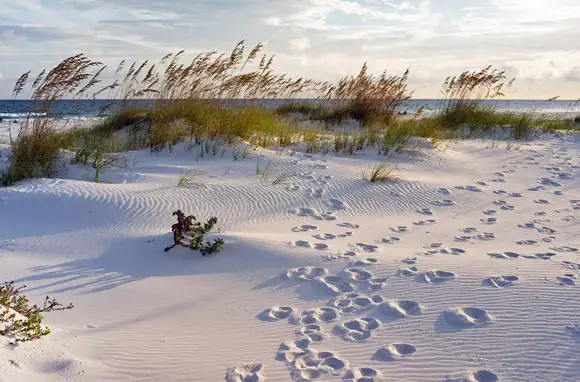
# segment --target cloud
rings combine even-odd
[[[289,40],[288,44],[291,51],[303,51],[311,48],[310,40],[306,37],[302,37]]]
[[[493,64],[516,76],[520,97],[544,98],[546,93],[558,92],[564,98],[576,98],[580,56],[580,27],[580,4],[575,0],[458,0],[434,1],[428,0],[197,0],[71,0],[2,0],[0,6],[0,59],[3,76],[0,80],[0,98],[9,98],[14,80],[28,68],[35,72],[54,65],[63,58],[81,52],[112,67],[124,58],[131,60],[158,59],[167,53],[186,49],[186,59],[202,51],[216,50],[225,53],[244,38],[248,45],[266,41],[266,51],[276,55],[275,68],[294,76],[304,76],[324,80],[335,80],[342,74],[354,74],[367,59],[371,70],[377,73],[387,69],[394,74],[411,67],[411,85],[420,97],[436,97],[443,78],[470,68]]]

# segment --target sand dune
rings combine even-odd
[[[70,167],[62,170],[58,178],[34,180],[0,190],[0,277],[26,285],[30,297],[41,301],[47,294],[76,304],[74,310],[47,315],[46,320],[55,333],[37,342],[0,348],[0,381],[50,381],[54,380],[251,381],[571,381],[579,379],[580,261],[578,227],[580,208],[580,140],[542,136],[514,150],[489,146],[485,141],[469,140],[449,145],[445,151],[425,148],[396,156],[398,180],[374,184],[361,179],[361,171],[383,159],[370,150],[357,156],[312,155],[297,151],[260,150],[235,162],[229,154],[199,158],[178,145],[171,153],[134,152],[125,155],[127,167],[105,169],[100,184],[90,182],[92,168]],[[172,240],[169,230],[176,208],[205,219],[215,215],[226,246],[222,253],[205,257],[184,248],[162,251]],[[283,185],[264,184],[256,173],[257,161],[272,161],[273,177],[285,173],[294,175]],[[185,170],[193,174],[192,185],[177,188],[177,177]]]

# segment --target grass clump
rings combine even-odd
[[[413,93],[408,90],[409,69],[401,75],[388,75],[385,70],[380,76],[375,76],[368,73],[368,66],[365,62],[356,76],[344,76],[336,86],[328,84],[322,88],[326,90],[325,98],[333,102],[331,110],[323,119],[335,123],[340,123],[349,118],[356,120],[364,127],[377,123],[389,124],[397,109],[410,99]]]
[[[99,82],[99,77],[104,68],[101,63],[91,60],[80,54],[66,59],[48,72],[43,70],[32,83],[30,100],[35,107],[43,112],[31,119],[31,114],[21,123],[19,132],[12,143],[12,152],[10,165],[2,183],[9,184],[25,179],[51,176],[54,164],[62,149],[71,146],[75,138],[74,131],[60,131],[55,127],[57,122],[51,112],[55,100],[71,97],[75,99],[84,98],[90,89]],[[30,72],[26,72],[18,79],[13,90],[13,98],[17,98],[29,81]]]
[[[503,125],[506,121],[505,116],[489,106],[483,105],[480,101],[496,99],[504,95],[504,89],[511,87],[515,79],[507,80],[505,71],[500,71],[489,66],[480,70],[472,71],[466,71],[457,76],[449,77],[445,80],[441,90],[442,96],[440,101],[438,118],[443,128],[456,129],[463,126],[467,126],[471,129],[478,129],[489,130],[494,127]]]
[[[395,179],[394,171],[394,167],[388,164],[384,163],[378,163],[368,170],[362,170],[362,177],[364,180],[368,180],[372,183],[383,182],[390,181]]]
[[[206,241],[204,244],[204,235],[210,232],[218,221],[217,217],[212,217],[203,224],[200,222],[193,222],[197,219],[192,215],[187,216],[180,210],[176,210],[172,215],[177,217],[177,222],[172,227],[173,236],[174,240],[174,244],[165,248],[165,253],[177,245],[185,246],[193,250],[197,250],[204,256],[217,252],[219,252],[223,249],[224,243],[224,239],[219,237],[211,241]]]
[[[27,286],[16,287],[14,281],[5,283],[0,288],[0,335],[13,339],[16,342],[25,342],[39,339],[51,333],[50,328],[41,326],[44,318],[44,313],[65,310],[69,310],[73,308],[73,303],[65,306],[52,299],[47,296],[42,307],[29,304],[29,299],[20,292]]]
[[[194,182],[193,183],[194,177],[194,175],[184,171],[182,171],[178,177],[177,183],[177,187],[181,187],[182,188],[191,186]]]

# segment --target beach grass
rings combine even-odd
[[[401,150],[413,136],[438,140],[461,137],[490,136],[498,130],[510,131],[512,139],[527,139],[537,130],[553,132],[572,129],[572,122],[534,118],[530,115],[500,112],[479,102],[502,97],[515,80],[506,78],[505,72],[487,67],[478,71],[466,71],[457,76],[447,78],[443,84],[438,107],[431,116],[423,116],[420,108],[415,115],[400,116],[400,111],[414,94],[408,87],[409,69],[400,74],[370,74],[366,62],[357,74],[344,76],[336,84],[278,74],[273,69],[273,56],[263,53],[263,44],[258,44],[248,51],[243,40],[228,55],[209,52],[197,55],[189,65],[179,63],[184,51],[164,56],[159,62],[120,62],[111,84],[103,86],[101,76],[107,67],[80,54],[67,58],[49,71],[43,71],[32,81],[29,71],[22,75],[15,84],[13,94],[15,98],[29,87],[30,97],[44,113],[32,115],[23,122],[17,137],[13,140],[10,164],[0,178],[1,184],[8,185],[23,179],[52,176],[55,162],[63,149],[74,150],[74,163],[95,162],[103,152],[131,151],[147,147],[153,152],[171,148],[178,142],[187,139],[195,144],[220,140],[231,144],[240,139],[255,147],[288,146],[303,142],[308,153],[335,151],[352,155],[370,146],[376,146],[379,154],[387,155]],[[51,114],[52,104],[59,99],[84,99],[104,96],[121,102],[121,107],[105,111],[109,115],[87,129],[57,129],[57,121]],[[268,108],[259,103],[259,99],[277,99],[282,103],[276,108]],[[341,128],[348,119],[356,121],[360,129],[354,132]],[[295,101],[298,96],[317,100],[313,102]],[[292,114],[301,116],[314,124],[303,123]]]

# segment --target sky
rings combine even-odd
[[[274,69],[292,76],[334,81],[344,74],[356,74],[366,60],[372,73],[400,74],[410,67],[410,88],[415,91],[415,98],[437,98],[443,80],[448,76],[491,65],[516,78],[514,86],[507,94],[510,98],[543,99],[559,96],[563,99],[578,99],[580,95],[580,0],[115,0],[0,0],[0,99],[10,99],[15,80],[28,69],[37,74],[42,68],[51,68],[64,58],[81,52],[114,68],[122,60],[158,60],[167,53],[185,49],[187,58],[203,51],[229,52],[242,39],[250,46],[264,42],[266,52],[276,55]]]

